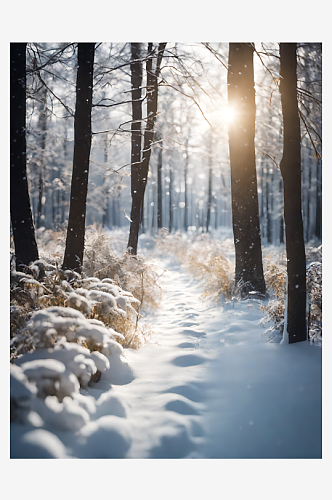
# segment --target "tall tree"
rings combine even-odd
[[[157,226],[159,230],[162,226],[162,218],[163,220],[162,213],[162,150],[163,152],[162,143],[162,137],[160,133],[157,138],[157,135],[156,137],[159,141],[158,159],[157,166]]]
[[[188,147],[189,137],[187,136],[185,144],[185,153],[184,178],[184,201],[185,205],[184,210],[184,231],[187,232],[188,228],[188,213],[189,209],[188,202],[188,172],[189,158]],[[189,132],[190,134],[190,129]]]
[[[141,215],[141,198],[140,187],[142,184],[141,146],[142,139],[141,135],[142,117],[142,87],[143,70],[141,58],[141,43],[131,43],[131,74],[132,96],[132,113],[131,136],[131,194],[132,200],[131,215],[130,234],[128,246],[133,248],[133,253],[137,254],[137,241],[136,244],[136,251],[134,251],[135,244],[134,240],[136,233],[138,239],[138,234]]]
[[[284,191],[284,214],[286,238],[287,268],[288,283],[287,296],[287,323],[284,327],[288,335],[289,343],[293,343],[306,340],[307,336],[306,327],[306,263],[301,206],[301,139],[297,97],[297,60],[296,55],[297,43],[280,43],[280,88],[284,128],[283,153],[280,168],[283,179]]]
[[[137,251],[139,223],[142,218],[144,203],[144,197],[148,174],[151,152],[151,148],[154,136],[154,128],[158,106],[158,80],[162,58],[167,43],[159,43],[157,50],[157,54],[155,54],[156,50],[153,47],[153,43],[148,43],[148,53],[146,65],[146,86],[147,108],[146,126],[144,133],[144,142],[142,151],[141,160],[135,169],[132,169],[131,185],[132,201],[130,233],[128,243],[128,249],[132,254],[136,255]],[[156,59],[155,69],[153,69],[153,60]],[[134,90],[133,83],[131,88]]]
[[[93,78],[94,51],[95,47],[95,43],[78,43],[78,63],[76,87],[76,103],[74,123],[74,143],[73,166],[70,201],[70,206],[67,235],[65,252],[63,265],[63,269],[80,270],[83,261],[85,228],[86,206],[87,191],[88,187],[89,163],[91,144],[91,118]]]
[[[211,209],[212,201],[212,159],[211,155],[209,155],[208,160],[209,166],[208,185],[208,194],[207,209],[206,226],[206,230],[207,234],[209,232],[210,220]]]
[[[22,269],[22,265],[28,265],[30,262],[38,259],[38,252],[31,210],[26,168],[26,43],[10,43],[10,94],[11,98],[10,117],[10,205],[11,219],[15,249],[16,268],[18,270]]]
[[[47,123],[47,90],[45,86],[43,89],[41,110],[40,111],[39,119],[41,138],[40,145],[41,151],[41,155],[39,169],[39,177],[38,196],[37,215],[36,226],[38,229],[41,225],[43,207],[44,203],[43,204],[45,177],[45,154]]]
[[[265,282],[263,273],[261,243],[259,220],[254,137],[255,139],[255,96],[253,58],[253,45],[249,43],[229,43],[228,85],[228,104],[233,111],[235,117],[230,123],[228,127],[231,174],[232,208],[234,240],[236,260],[235,277],[236,284],[241,286],[241,294],[244,298],[251,291],[255,291],[261,294],[266,294]]]
[[[171,232],[173,228],[173,168],[171,164],[169,167],[169,214],[169,232]]]

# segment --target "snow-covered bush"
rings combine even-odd
[[[62,322],[67,327],[66,340],[77,341],[71,327],[75,324],[75,331],[79,334],[79,321],[52,318],[52,327],[32,333],[31,327],[24,327],[32,314],[39,309],[48,310],[47,314],[53,312],[49,309],[58,306],[57,315],[63,317],[63,308],[76,310],[82,315],[78,318],[87,318],[91,324],[84,328],[90,332],[85,342],[88,347],[101,349],[94,344],[102,343],[91,336],[97,335],[96,331],[101,328],[107,328],[123,347],[132,347],[137,348],[145,342],[151,333],[147,326],[138,322],[140,317],[139,310],[142,302],[128,290],[130,283],[133,291],[147,303],[149,295],[145,282],[148,277],[155,279],[154,275],[144,272],[144,261],[138,263],[127,255],[121,259],[114,257],[107,271],[101,271],[108,276],[101,279],[96,276],[88,276],[84,271],[80,274],[74,271],[64,271],[60,269],[56,260],[43,255],[41,259],[26,267],[25,273],[11,270],[11,359],[34,348],[49,347],[55,343],[59,334],[58,330]],[[139,281],[140,290],[136,289]],[[42,280],[40,270],[43,269]],[[121,281],[127,288],[120,285]],[[107,275],[112,274],[114,278]]]
[[[308,319],[309,327],[309,333],[310,337],[314,340],[322,336],[322,262],[311,262],[307,267],[307,283],[309,303]]]
[[[146,266],[143,260],[127,255],[121,258],[112,256],[108,248],[102,246],[101,256],[95,251],[95,267],[91,276],[92,255],[87,257],[87,267],[81,273],[61,269],[59,240],[54,249],[54,242],[46,230],[39,234],[55,254],[43,254],[43,245],[39,246],[41,258],[18,272],[11,266],[11,360],[14,364],[11,370],[11,418],[17,422],[23,422],[34,412],[44,421],[65,430],[78,430],[89,421],[88,410],[79,406],[80,391],[87,388],[89,384],[98,382],[102,378],[104,384],[128,383],[132,380],[133,372],[122,357],[124,347],[138,347],[143,344],[151,333],[148,327],[138,321],[141,316],[139,310],[143,299],[150,305],[154,299],[157,304],[159,294],[151,301],[148,294],[153,295],[153,289],[160,290],[155,283],[159,275]],[[151,291],[145,283],[146,275],[151,281]],[[96,248],[101,245],[97,241]]]
[[[80,388],[85,388],[90,382],[95,380],[95,376],[98,372],[98,377],[110,367],[110,363],[109,358],[111,354],[107,356],[97,351],[90,352],[90,350],[76,343],[68,342],[63,337],[55,344],[54,348],[42,349],[37,349],[22,356],[15,361],[16,365],[20,366],[23,372],[27,377],[30,382],[35,382],[38,397],[44,398],[49,395],[55,395],[60,402],[66,396],[72,396],[72,394],[78,392]],[[122,354],[122,347],[114,341],[113,354],[116,358]]]
[[[90,226],[86,231],[86,241],[84,258],[83,263],[83,270],[86,275],[92,277],[96,277],[103,281],[110,278],[115,283],[124,290],[130,292],[140,303],[140,308],[155,308],[159,306],[162,298],[161,289],[157,282],[161,273],[159,267],[146,263],[141,257],[132,255],[126,252],[123,256],[118,256],[112,253],[110,246],[111,239],[110,235],[101,231],[95,226]]]

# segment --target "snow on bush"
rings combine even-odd
[[[45,423],[63,430],[77,430],[89,422],[89,415],[99,410],[87,399],[81,400],[82,392],[92,383],[104,385],[129,383],[133,378],[132,370],[123,357],[123,347],[138,347],[145,342],[150,332],[146,326],[139,323],[141,302],[128,288],[124,289],[121,283],[129,283],[128,272],[122,268],[127,261],[127,268],[134,264],[131,273],[134,277],[136,267],[142,268],[143,260],[138,263],[129,257],[110,259],[113,271],[102,269],[105,262],[98,260],[98,241],[95,253],[97,269],[103,273],[103,277],[91,276],[83,270],[81,274],[70,270],[62,271],[58,255],[41,255],[40,259],[23,268],[21,272],[11,269],[11,361],[15,363],[12,368],[11,414],[13,421],[22,422],[34,412]],[[126,412],[114,398],[109,404],[120,417]],[[106,257],[111,253],[103,247]],[[140,282],[144,275],[138,272]],[[48,236],[44,230],[43,239]]]
[[[83,270],[86,275],[92,277],[96,277],[103,281],[110,278],[116,285],[129,292],[141,303],[139,308],[155,308],[159,306],[162,298],[161,288],[158,284],[158,279],[162,273],[158,267],[151,264],[147,264],[144,259],[138,256],[132,255],[127,252],[122,255],[116,255],[111,249],[111,242],[113,249],[112,234],[101,231],[95,226],[89,226],[86,230],[86,241],[84,258],[83,263]]]
[[[99,407],[105,409],[105,404],[111,413],[113,411],[123,418],[126,414],[125,406],[111,396],[107,401],[102,398],[96,407],[90,400],[83,396],[80,392],[93,382],[98,382],[102,374],[105,374],[105,379],[108,388],[112,383],[126,383],[132,380],[128,375],[128,365],[122,358],[123,347],[111,338],[107,345],[108,351],[106,355],[98,351],[91,352],[85,347],[74,342],[68,342],[64,336],[59,338],[53,347],[40,349],[36,349],[17,358],[11,368],[11,419],[22,423],[26,421],[29,411],[36,412],[46,425],[60,429],[76,431],[85,425],[90,421],[90,415],[98,411]],[[39,318],[37,323],[38,328],[45,328]],[[74,319],[67,315],[66,319]]]

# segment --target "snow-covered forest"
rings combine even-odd
[[[10,44],[10,459],[184,459],[194,464],[213,459],[322,459],[322,44],[317,42],[192,42],[23,42]]]

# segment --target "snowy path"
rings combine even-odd
[[[209,458],[272,458],[321,457],[321,348],[302,343],[290,346],[268,343],[259,324],[262,314],[257,303],[240,302],[223,306],[200,301],[201,287],[178,265],[164,260],[160,263],[169,268],[162,279],[163,301],[161,308],[146,318],[157,334],[148,345],[138,350],[126,350],[126,357],[136,377],[129,385],[113,386],[114,393],[128,402],[128,419],[132,432],[132,442],[127,457],[176,458],[186,457]]]
[[[201,346],[205,334],[201,316],[207,306],[199,301],[200,290],[199,285],[178,266],[174,266],[162,279],[163,297],[162,307],[145,318],[152,326],[156,333],[151,342],[139,350],[127,349],[125,353],[128,362],[134,372],[135,379],[128,385],[113,387],[114,393],[128,402],[128,417],[133,427],[133,441],[127,457],[142,458],[146,457],[157,458],[179,458],[187,456],[201,446],[204,432],[201,426],[201,412],[204,408],[204,374],[210,357]]]
[[[263,315],[258,303],[252,300],[223,304],[200,300],[201,285],[169,258],[158,259],[154,262],[169,269],[160,279],[163,291],[162,304],[157,310],[146,315],[144,319],[152,328],[155,334],[149,343],[137,350],[125,349],[126,365],[118,358],[111,359],[111,368],[103,373],[101,380],[70,400],[70,408],[84,413],[85,422],[77,429],[61,430],[56,414],[51,409],[40,411],[45,423],[37,416],[41,402],[38,397],[27,425],[11,424],[12,457],[33,458],[242,458],[321,458],[321,388],[321,347],[310,345],[306,342],[290,345],[268,343],[259,322]]]

